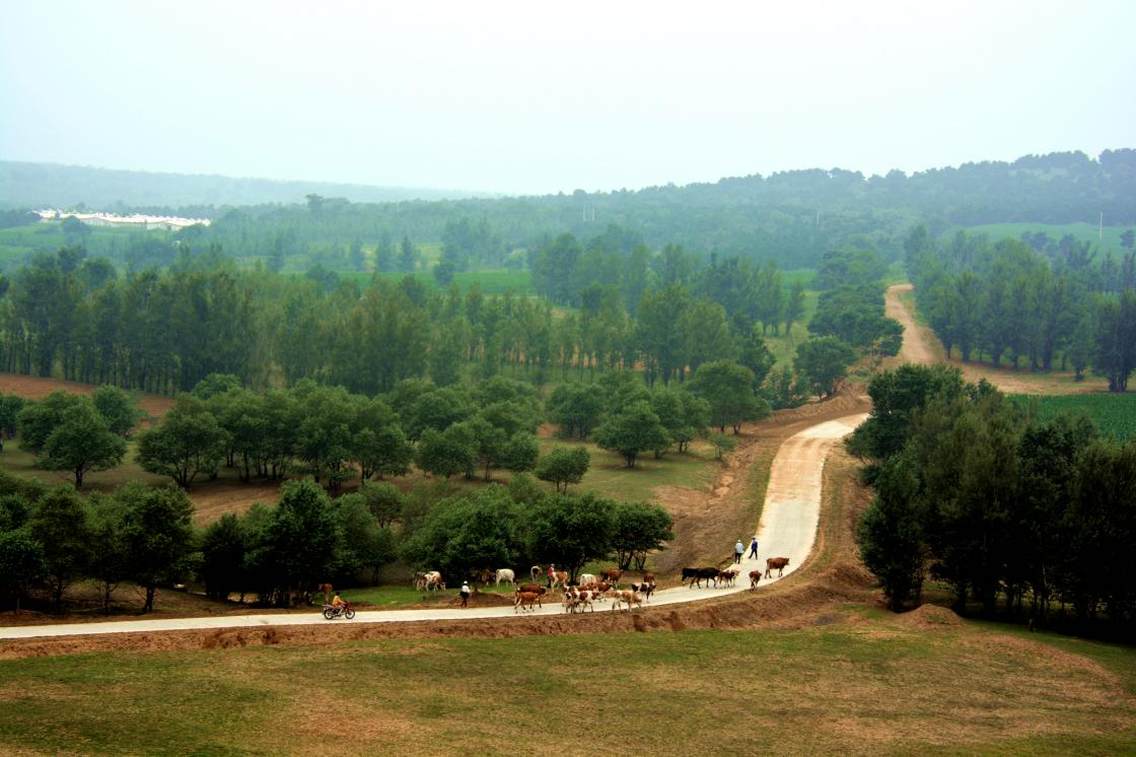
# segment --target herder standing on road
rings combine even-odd
[[[758,552],[758,541],[756,535],[751,538],[752,539],[750,547],[749,559],[756,559]]]
[[[467,581],[464,581],[460,589],[461,605],[462,609],[468,607],[468,601],[471,593],[471,589]]]
[[[742,541],[739,539],[735,546],[735,555],[734,564],[740,564],[742,558],[745,552],[745,547]]]

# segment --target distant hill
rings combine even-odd
[[[0,161],[0,208],[72,208],[81,204],[97,210],[144,210],[161,208],[200,209],[195,215],[214,215],[203,210],[211,207],[255,205],[274,203],[303,203],[307,194],[344,198],[354,202],[379,203],[413,199],[434,200],[493,196],[478,192],[306,181],[282,181],[266,179],[133,171],[42,163]]]

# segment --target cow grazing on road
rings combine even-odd
[[[689,580],[691,588],[696,585],[701,588],[703,580],[709,581],[714,581],[716,586],[719,571],[717,567],[691,568],[687,567],[682,569],[682,578],[684,583]]]
[[[762,576],[762,572],[759,570],[754,570],[749,572],[750,584],[750,590],[756,589],[760,580]]]
[[[496,586],[500,587],[501,582],[505,582],[516,586],[515,577],[515,572],[511,569],[497,569],[495,575]]]
[[[771,573],[775,568],[778,572],[778,577],[781,577],[784,569],[790,564],[790,558],[786,557],[775,557],[773,558],[767,558],[767,566],[764,576],[767,578],[772,578]]]

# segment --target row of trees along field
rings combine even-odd
[[[682,380],[706,361],[738,360],[762,378],[771,362],[761,336],[789,326],[803,316],[803,290],[798,286],[786,291],[775,268],[752,269],[735,261],[698,268],[678,250],[675,257],[686,261],[677,274],[666,273],[669,253],[651,261],[664,269],[665,277],[651,276],[637,294],[612,282],[592,281],[581,291],[565,295],[576,308],[566,312],[546,300],[508,295],[484,296],[478,289],[431,292],[412,277],[396,282],[377,277],[367,285],[342,280],[329,289],[318,280],[232,268],[151,270],[123,278],[103,259],[86,259],[81,248],[64,248],[54,255],[37,258],[13,277],[0,303],[0,364],[5,370],[167,393],[190,389],[210,373],[231,373],[257,388],[309,378],[369,393],[388,391],[401,379],[428,376],[441,386],[459,382],[466,371],[485,378],[505,369],[546,381],[557,368],[562,375],[643,366],[649,382]]]
[[[984,236],[959,232],[943,244],[935,241],[924,227],[917,227],[907,239],[908,268],[915,285],[920,309],[950,355],[956,349],[964,361],[986,359],[996,365],[1007,359],[1015,368],[1024,365],[1035,371],[1071,367],[1079,379],[1089,367],[1108,379],[1110,391],[1123,392],[1136,365],[1136,254],[1129,253],[1119,262],[1110,256],[1098,260],[1087,245],[1067,238],[1055,243],[1043,235],[1027,235],[1026,241],[1007,239],[992,243]]]
[[[1071,605],[1077,618],[1086,620],[1104,612],[1111,621],[1131,628],[1136,619],[1136,565],[1131,556],[1136,534],[1136,442],[1101,437],[1088,419],[1064,414],[1040,423],[1031,419],[1027,406],[1011,401],[987,383],[965,384],[956,368],[906,365],[871,380],[872,415],[850,438],[849,449],[869,461],[868,475],[878,494],[860,524],[859,536],[864,563],[877,575],[893,608],[918,601],[927,576],[950,585],[960,611],[973,598],[988,615],[1000,606],[1018,616],[1027,610],[1032,619],[1043,623],[1056,603]]]
[[[660,549],[673,537],[671,517],[658,505],[620,502],[590,495],[548,494],[527,476],[518,476],[508,485],[454,495],[435,487],[421,487],[406,495],[389,484],[379,484],[333,499],[311,479],[286,482],[276,506],[257,504],[241,517],[230,513],[201,531],[192,527],[193,506],[182,489],[128,484],[109,494],[81,495],[69,487],[52,487],[0,474],[0,604],[17,607],[44,596],[59,610],[70,587],[83,580],[97,584],[106,611],[119,584],[135,584],[144,591],[143,612],[153,610],[158,589],[197,579],[211,598],[224,600],[232,593],[255,596],[260,604],[286,607],[325,581],[348,587],[377,581],[380,570],[400,557],[412,566],[442,570],[451,581],[473,576],[483,569],[527,565],[534,561],[552,562],[576,572],[588,561],[614,558],[624,567],[643,567],[649,552]]]

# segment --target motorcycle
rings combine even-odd
[[[323,605],[323,615],[328,621],[340,617],[350,620],[355,617],[355,609],[348,603],[338,607],[328,604]]]

